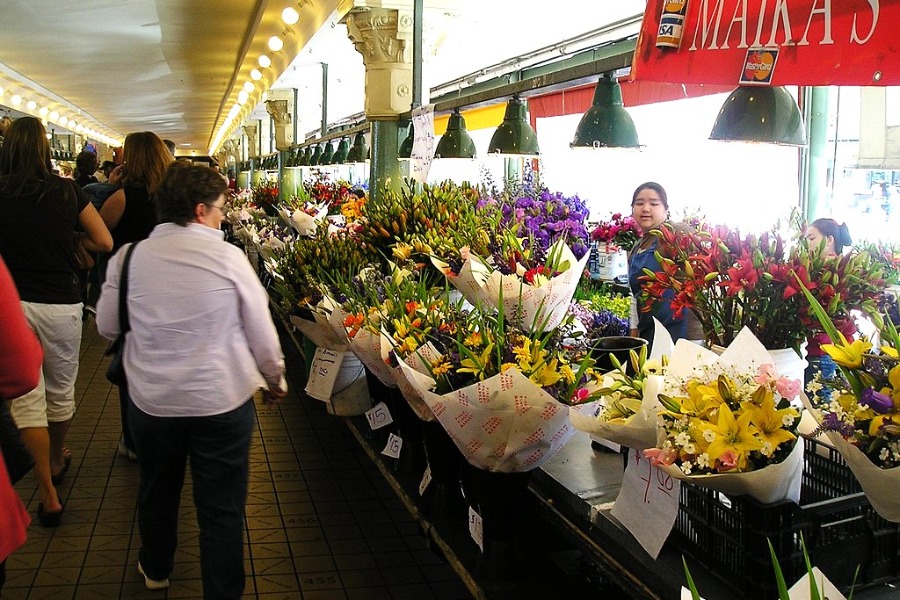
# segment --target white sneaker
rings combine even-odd
[[[156,590],[167,589],[169,586],[169,582],[168,578],[161,580],[156,580],[152,579],[146,575],[139,561],[138,562],[137,567],[140,574],[144,577],[146,589],[151,590]]]

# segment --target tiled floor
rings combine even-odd
[[[300,383],[292,380],[292,394],[275,409],[258,408],[259,430],[252,445],[245,559],[248,578],[244,598],[305,600],[471,598],[471,594],[447,563],[428,549],[417,525],[341,419],[325,414],[324,405],[297,394]],[[138,465],[115,454],[120,428],[118,393],[104,378],[106,341],[98,337],[92,321],[85,323],[80,373],[77,386],[78,410],[67,439],[75,460],[59,491],[66,506],[62,525],[56,529],[42,529],[34,517],[26,546],[10,556],[7,567],[8,581],[1,594],[4,600],[151,598],[202,598],[197,527],[189,486],[184,491],[176,564],[168,591],[147,592],[135,567],[139,545],[135,508]],[[29,475],[16,487],[33,515],[38,503],[33,477]]]

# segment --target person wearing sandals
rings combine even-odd
[[[10,410],[24,441],[35,460],[34,472],[39,486],[40,499],[38,518],[43,526],[53,527],[59,524],[63,507],[56,489],[73,460],[65,448],[66,432],[75,412],[75,389],[82,329],[82,307],[75,260],[75,244],[79,243],[90,252],[108,252],[112,247],[112,237],[87,197],[73,182],[52,174],[50,148],[43,125],[35,117],[23,116],[13,122],[0,149],[0,203],[4,208],[4,218],[0,220],[0,254],[6,263],[20,295],[22,307],[30,326],[40,339],[44,352],[41,379],[36,389],[11,401]]]
[[[269,400],[285,397],[284,361],[279,340],[268,306],[268,295],[242,251],[225,241],[221,230],[227,182],[211,168],[179,160],[170,165],[155,194],[159,222],[148,238],[111,256],[97,308],[98,333],[111,340],[120,334],[119,292],[125,286],[128,329],[125,340],[123,363],[129,386],[128,425],[137,451],[139,468],[138,519],[141,542],[137,565],[148,589],[167,589],[177,547],[179,506],[188,458],[199,527],[200,559],[204,598],[223,600],[242,598],[245,582],[243,547],[244,513],[248,485],[250,444],[255,425],[254,393],[261,387]]]

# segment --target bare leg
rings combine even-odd
[[[48,428],[36,427],[20,429],[23,441],[35,460],[34,472],[38,485],[45,512],[51,513],[63,510],[57,492],[51,481],[50,458],[50,437]]]
[[[64,467],[65,458],[64,455],[65,439],[67,431],[71,422],[71,418],[61,422],[51,422],[48,424],[49,434],[49,456],[52,475],[58,474]]]

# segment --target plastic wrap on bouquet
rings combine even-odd
[[[479,258],[469,256],[464,262],[459,274],[453,274],[448,264],[435,257],[431,257],[432,264],[445,275],[450,282],[471,305],[496,305],[496,299],[491,297],[485,288],[487,280],[493,270]]]
[[[511,320],[515,314],[521,316],[517,320],[525,329],[549,331],[559,326],[567,315],[570,303],[589,257],[589,252],[578,261],[567,245],[558,241],[549,251],[552,256],[554,252],[560,256],[559,264],[568,263],[568,268],[541,286],[534,286],[526,283],[519,274],[511,275],[504,275],[497,271],[492,272],[485,283],[485,290],[491,303],[496,306],[499,302],[501,294],[505,313]]]
[[[658,465],[656,466],[674,478],[712,489],[727,495],[749,495],[765,505],[789,499],[799,504],[803,465],[803,443],[798,439],[789,455],[782,462],[770,465],[758,470],[740,473],[725,473],[701,475],[687,475],[675,465]]]
[[[426,403],[418,387],[411,383],[401,367],[391,367],[397,387],[418,418],[427,422],[435,421],[436,417]],[[430,379],[429,372],[426,362],[432,364],[438,360],[441,355],[430,342],[419,348],[405,359],[407,365],[411,367],[416,371]],[[387,362],[391,347],[390,339],[388,338],[382,341],[382,353],[384,361]]]
[[[900,522],[900,498],[896,491],[900,485],[900,468],[883,469],[872,462],[860,449],[843,438],[838,432],[828,431],[823,434],[831,445],[841,454],[862,488],[875,511],[886,520],[895,523]],[[808,413],[814,417],[816,423],[821,423],[820,412],[812,407],[806,395],[802,393],[801,398]]]
[[[284,207],[279,207],[279,214],[288,226],[292,227],[300,236],[311,237],[315,235],[319,223],[325,219],[328,209],[327,205],[319,208],[315,214],[310,214],[300,209],[296,209],[292,212]]]
[[[285,242],[278,238],[273,236],[270,236],[263,239],[259,245],[259,251],[260,255],[267,259],[275,258],[283,252],[285,247]]]
[[[570,418],[574,426],[578,429],[629,448],[642,449],[654,447],[657,442],[659,414],[663,408],[657,397],[662,390],[664,378],[659,375],[652,375],[645,378],[643,395],[640,406],[636,413],[624,420],[599,420],[598,415],[610,399],[606,396],[595,402],[570,407]],[[654,318],[655,329],[654,344],[648,359],[661,361],[663,356],[671,356],[673,343],[670,335],[664,326]],[[611,376],[607,375],[603,386]]]
[[[390,367],[382,357],[382,343],[391,344],[381,333],[374,333],[362,326],[352,338],[348,338],[349,347],[359,359],[387,388],[398,388],[397,383]]]
[[[417,386],[425,401],[470,464],[484,470],[507,473],[529,471],[540,466],[553,456],[571,437],[575,431],[569,420],[567,407],[558,402],[514,368],[463,389],[441,395],[429,391],[434,385],[434,380],[421,374],[401,360],[400,365],[412,385]]]
[[[654,447],[657,442],[657,426],[659,413],[663,408],[657,397],[662,388],[663,376],[649,376],[645,382],[644,396],[639,409],[635,414],[623,421],[606,421],[598,419],[598,414],[603,408],[605,399],[603,398],[596,402],[570,407],[570,418],[573,425],[578,429],[629,448],[641,450]]]

